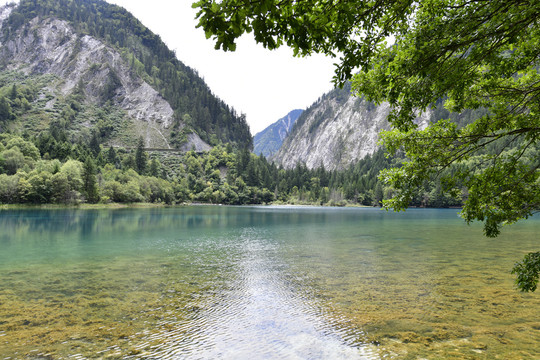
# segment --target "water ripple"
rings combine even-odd
[[[200,311],[192,313],[187,321],[174,324],[176,330],[154,334],[160,341],[159,349],[155,349],[148,355],[163,359],[357,359],[373,359],[376,355],[365,345],[352,345],[358,341],[358,333],[351,334],[339,329],[338,321],[324,316],[324,311],[308,293],[299,289],[294,280],[294,274],[287,274],[288,266],[278,258],[279,245],[274,242],[266,241],[262,232],[252,228],[246,228],[240,233],[234,250],[231,254],[229,266],[234,276],[228,276],[229,281],[202,305]]]

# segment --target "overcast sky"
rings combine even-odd
[[[192,0],[106,0],[125,8],[155,33],[159,34],[164,42],[175,51],[179,60],[197,71],[217,96],[241,113],[245,113],[253,135],[285,115],[293,109],[305,109],[333,87],[331,80],[334,70],[333,64],[337,60],[320,56],[314,56],[306,58],[296,58],[292,56],[292,51],[286,47],[270,52],[254,42],[251,37],[246,36],[238,41],[236,52],[226,52],[214,50],[213,40],[206,40],[203,29],[196,29],[196,10],[191,8]],[[0,0],[1,5],[12,1]]]

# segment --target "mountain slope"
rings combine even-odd
[[[390,126],[386,119],[390,110],[388,104],[375,105],[361,98],[350,96],[350,84],[341,89],[336,89],[326,94],[303,113],[296,122],[290,134],[272,160],[287,168],[291,168],[302,162],[311,169],[323,166],[328,170],[343,169],[363,158],[367,155],[372,154],[379,148],[378,142],[380,130],[388,130]],[[431,115],[429,111],[416,119],[420,126],[426,126]]]
[[[22,0],[18,6],[2,10],[2,32],[0,54],[3,81],[1,86],[8,87],[23,81],[33,90],[35,98],[30,99],[33,120],[40,112],[42,118],[57,119],[67,105],[77,112],[65,125],[72,130],[82,125],[88,129],[96,129],[100,119],[107,123],[98,130],[105,142],[129,145],[139,136],[143,136],[148,146],[208,149],[207,143],[233,142],[242,147],[251,147],[251,137],[245,120],[212,94],[202,79],[191,69],[178,61],[157,35],[153,34],[123,8],[98,0]],[[47,86],[39,88],[39,76],[53,76]],[[75,96],[80,106],[71,106]],[[39,100],[48,100],[40,105]]]
[[[303,110],[296,109],[292,111],[284,117],[269,126],[265,129],[254,136],[254,153],[258,155],[263,154],[266,158],[274,154],[278,151],[287,135],[288,135],[294,124],[303,111]]]

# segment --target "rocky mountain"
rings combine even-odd
[[[303,113],[298,119],[279,150],[272,159],[286,168],[293,168],[299,163],[303,163],[310,169],[324,166],[327,170],[343,169],[373,153],[378,149],[379,132],[390,128],[387,118],[390,109],[388,104],[375,105],[362,98],[351,96],[350,84],[341,89],[335,89],[323,96]],[[425,127],[429,121],[432,113],[428,112],[421,115],[417,120],[420,126]]]
[[[275,154],[279,149],[292,128],[295,122],[302,113],[304,111],[297,109],[290,112],[284,117],[269,126],[265,129],[254,136],[254,153],[258,155],[264,155],[265,157],[269,157]]]
[[[0,9],[0,96],[7,97],[17,120],[0,119],[0,127],[13,130],[35,132],[52,127],[60,127],[74,137],[87,137],[97,134],[101,143],[114,145],[133,146],[141,135],[147,147],[206,150],[215,144],[233,142],[242,147],[251,147],[252,141],[246,121],[214,95],[196,72],[181,63],[162,41],[123,8],[98,0],[21,0],[18,5],[9,5]]]

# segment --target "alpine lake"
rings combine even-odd
[[[263,207],[188,206],[178,207],[107,209],[0,210],[0,359],[429,359],[537,359],[540,355],[540,293],[520,293],[515,287],[511,268],[528,252],[540,250],[540,220],[537,216],[503,229],[498,239],[484,238],[481,224],[466,225],[455,209],[411,209],[399,214],[367,208]]]

